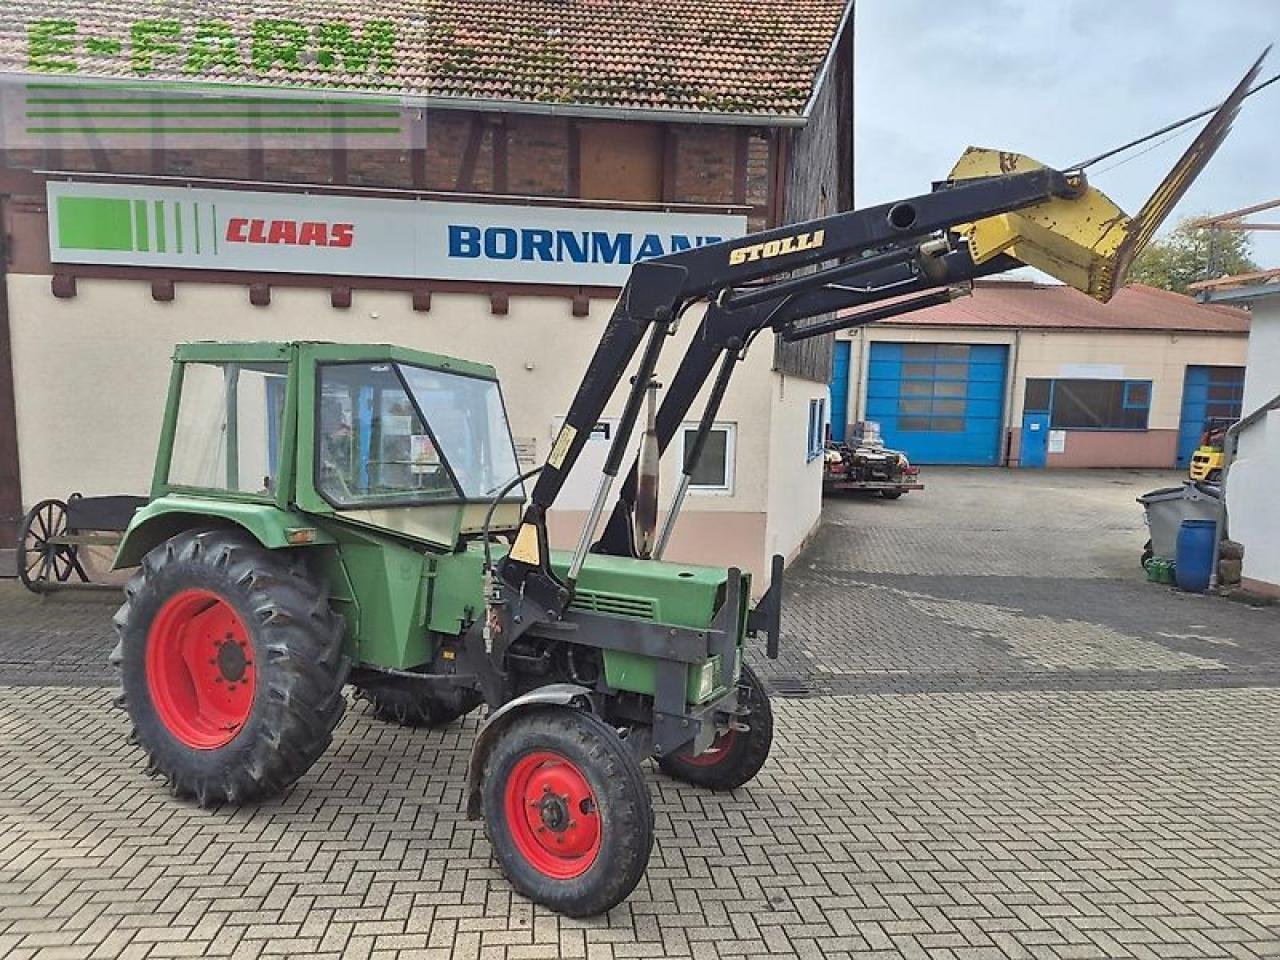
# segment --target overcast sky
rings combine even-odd
[[[865,206],[928,191],[930,181],[944,177],[966,146],[998,147],[1024,153],[1055,167],[1078,162],[1220,101],[1269,42],[1278,42],[1263,67],[1262,80],[1280,72],[1280,0],[856,0],[856,203]],[[1280,86],[1280,81],[1246,101],[1230,136],[1171,216],[1231,210],[1280,197]],[[1201,128],[1199,123],[1166,144],[1108,171],[1130,153],[1089,169],[1091,181],[1132,215]],[[1264,266],[1280,266],[1280,233],[1253,233],[1254,259]],[[1280,208],[1269,213],[1270,222],[1280,222]]]

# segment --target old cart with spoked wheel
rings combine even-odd
[[[24,515],[17,542],[17,572],[20,580],[31,592],[44,593],[65,588],[118,587],[93,583],[84,561],[83,550],[93,547],[116,548],[134,513],[148,502],[146,497],[123,495],[88,497],[73,492],[66,500],[48,499],[40,501]]]

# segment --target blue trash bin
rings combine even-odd
[[[1176,582],[1178,587],[1184,591],[1201,593],[1206,591],[1210,585],[1215,543],[1217,536],[1217,521],[1210,519],[1184,519],[1180,526],[1176,543]]]

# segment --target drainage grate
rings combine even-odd
[[[806,698],[816,695],[808,679],[793,675],[783,675],[768,678],[767,684],[773,694],[785,698]]]

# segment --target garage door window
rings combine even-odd
[[[914,432],[964,432],[969,374],[970,346],[962,344],[904,344],[903,359],[898,407],[898,430]]]
[[[735,427],[732,423],[714,424],[709,433],[701,455],[691,477],[690,490],[710,493],[732,494],[734,479]],[[694,446],[698,427],[697,423],[687,423],[682,426],[681,460],[680,467],[682,472]]]
[[[1152,381],[1136,380],[1029,379],[1026,383],[1024,406],[1027,411],[1049,411],[1051,429],[1088,430],[1147,430],[1152,394]]]

